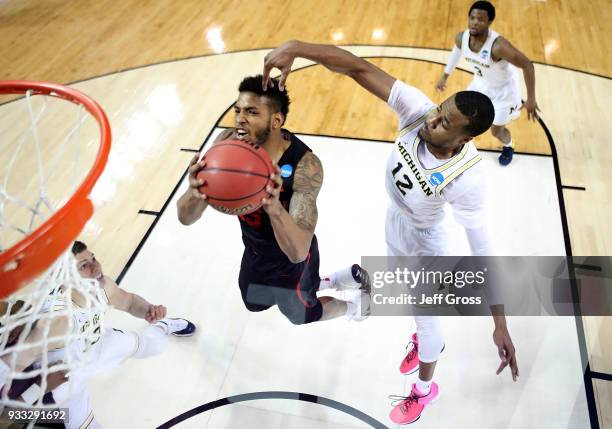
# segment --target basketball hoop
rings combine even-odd
[[[93,213],[93,206],[88,196],[104,168],[110,151],[111,132],[108,120],[104,112],[97,102],[79,91],[58,84],[34,81],[0,81],[0,94],[20,94],[43,95],[60,98],[82,106],[94,117],[99,125],[100,135],[100,145],[94,165],[70,200],[45,222],[21,240],[0,253],[0,299],[8,296],[51,265],[77,236]]]
[[[51,372],[70,370],[87,364],[94,344],[99,340],[106,303],[98,281],[80,278],[71,250],[72,244],[93,214],[94,207],[89,195],[105,167],[110,151],[111,133],[108,120],[102,108],[90,97],[74,89],[53,82],[19,81],[0,81],[0,95],[23,95],[23,97],[0,106],[0,356],[0,385],[9,386],[16,380],[28,380],[40,377],[40,389],[29,402],[13,398],[8,388],[0,390],[0,405],[41,407],[48,376]],[[68,321],[64,331],[50,333],[50,327],[58,317]],[[85,303],[77,309],[71,300],[77,292]],[[24,355],[35,356],[27,369],[23,366]],[[76,116],[76,125],[69,124],[70,115]],[[76,310],[80,313],[78,324],[75,317]],[[30,335],[36,328],[39,335]]]

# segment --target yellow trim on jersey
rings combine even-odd
[[[465,164],[459,168],[446,178],[441,184],[436,187],[436,197],[439,197],[444,187],[445,187],[457,177],[464,172],[473,166],[481,160],[480,154],[478,154]]]
[[[432,169],[428,169],[424,167],[423,163],[419,162],[422,169],[428,174],[443,171],[451,167],[456,163],[464,158],[468,151],[468,145],[466,142],[461,150],[461,151],[449,159],[449,161],[437,167]],[[420,139],[413,146],[413,152],[416,159],[418,160],[418,155],[417,151],[418,149],[418,145],[424,140]]]
[[[93,421],[94,417],[93,412],[93,410],[91,410],[88,416],[82,424],[80,425],[79,429],[85,429],[89,427]]]
[[[104,304],[109,305],[110,305],[110,301],[106,291],[104,287],[102,287],[102,290],[104,294],[104,297],[106,301]]]
[[[399,136],[400,137],[402,137],[412,131],[425,120],[425,119],[433,110],[437,109],[437,106],[435,106],[429,110],[416,120],[406,126],[400,131]]]

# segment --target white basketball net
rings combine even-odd
[[[103,293],[97,281],[81,279],[77,269],[76,261],[69,247],[42,275],[3,301],[0,313],[0,378],[0,405],[45,407],[58,407],[52,404],[43,405],[43,398],[48,386],[48,374],[59,371],[71,371],[89,364],[96,354],[96,342],[100,336],[106,306]],[[66,203],[88,172],[99,146],[100,138],[96,121],[82,106],[50,96],[33,95],[29,91],[24,98],[0,106],[0,252],[4,251],[31,233]],[[78,294],[81,298],[84,307],[75,306],[72,298]],[[25,395],[17,394],[27,386]]]

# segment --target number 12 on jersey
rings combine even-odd
[[[409,190],[413,188],[413,184],[408,175],[402,174],[404,181],[398,180],[394,181],[397,188],[401,193],[404,197],[406,194],[406,189]],[[392,171],[394,180],[398,172],[399,173],[403,166],[399,161],[396,167]]]

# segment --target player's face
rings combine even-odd
[[[236,138],[261,145],[267,141],[271,133],[273,120],[273,115],[265,98],[254,93],[250,92],[240,92],[238,99],[234,105]]]
[[[470,13],[468,19],[468,25],[469,31],[471,36],[477,36],[485,33],[488,29],[490,23],[487,11],[479,9],[473,9]]]
[[[425,122],[425,124],[419,131],[419,137],[431,144],[434,147],[443,150],[453,150],[470,140],[465,130],[465,126],[470,122],[458,109],[455,104],[453,95],[446,100],[438,107],[436,112],[429,116]]]
[[[82,278],[91,279],[95,279],[99,280],[102,279],[103,275],[102,269],[100,263],[96,259],[94,254],[87,249],[82,252],[78,253],[75,257],[77,261],[77,268]]]

